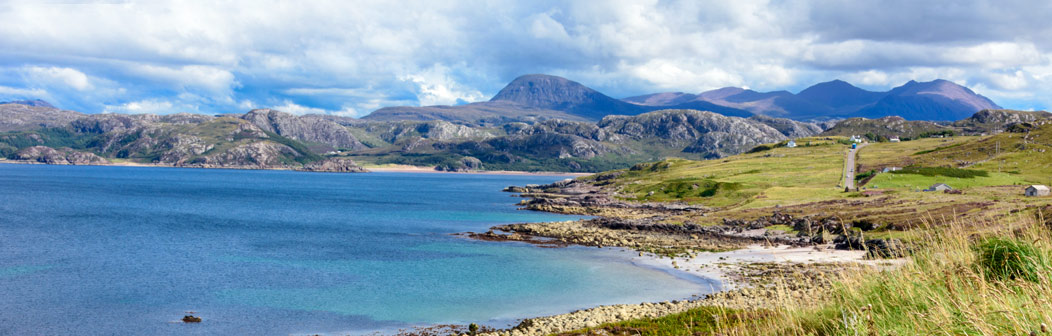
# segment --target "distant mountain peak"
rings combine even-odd
[[[593,95],[600,93],[579,83],[557,76],[538,74],[530,74],[521,76],[515,79],[498,92],[490,101],[507,101],[535,107],[557,107],[562,105],[583,102]]]
[[[0,104],[17,104],[31,106],[41,107],[56,108],[56,107],[46,101],[39,99],[35,99],[31,100],[19,100],[4,102],[0,102]]]

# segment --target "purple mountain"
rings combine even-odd
[[[759,92],[741,88],[729,87],[703,92],[697,95],[686,93],[662,93],[631,97],[623,100],[637,105],[671,107],[691,103],[704,102],[734,109],[747,111],[752,114],[803,120],[818,120],[857,117],[877,118],[887,116],[899,116],[912,120],[934,120],[938,121],[963,119],[983,109],[1000,109],[998,105],[966,88],[945,80],[920,83],[912,81],[887,92],[874,92],[861,89],[839,79],[814,85],[796,94],[787,91]]]

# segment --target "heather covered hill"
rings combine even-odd
[[[998,109],[1002,108],[987,98],[977,94],[967,88],[945,80],[936,80],[929,82],[919,82],[911,81],[890,91],[882,98],[870,106],[863,108],[856,113],[860,116],[874,118],[888,116],[898,116],[911,120],[929,120],[950,121],[964,119],[979,111],[987,109]]]
[[[929,82],[910,82],[886,92],[867,91],[840,80],[835,80],[814,85],[796,94],[786,91],[762,92],[741,88],[729,87],[693,94],[679,92],[650,94],[625,98],[625,101],[644,106],[662,106],[668,108],[679,108],[687,104],[705,103],[747,112],[753,114],[809,121],[818,121],[857,117],[876,118],[888,116],[899,116],[909,120],[951,121],[963,119],[980,110],[1001,108],[990,100],[964,87],[945,80],[936,80]]]

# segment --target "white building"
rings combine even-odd
[[[1042,196],[1050,196],[1050,191],[1049,187],[1042,185],[1029,185],[1025,190],[1025,196],[1035,197]]]
[[[794,140],[789,140],[786,145],[786,147],[790,148],[794,148],[798,146]]]

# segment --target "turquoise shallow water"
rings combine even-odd
[[[50,166],[0,164],[0,293],[0,334],[64,334],[99,335],[359,333],[441,323],[479,322],[500,327],[523,317],[561,313],[596,305],[677,299],[708,291],[713,284],[631,264],[627,251],[578,247],[549,249],[516,243],[478,242],[451,235],[461,231],[483,231],[496,224],[574,219],[570,216],[515,210],[516,199],[498,191],[505,186],[552,182],[562,177],[499,175],[390,173],[346,174],[158,168]],[[202,324],[172,323],[189,310],[206,319]]]

